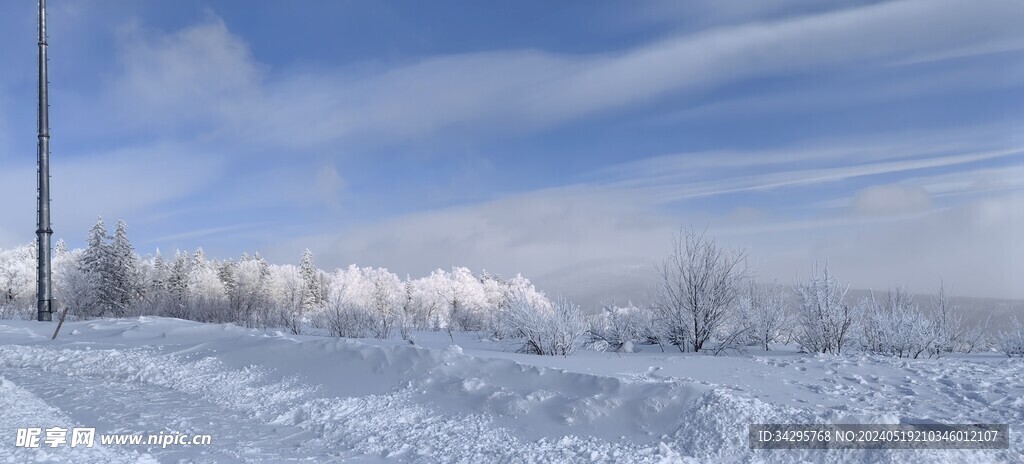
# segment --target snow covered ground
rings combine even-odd
[[[249,330],[230,325],[209,325],[174,319],[140,318],[66,323],[57,341],[48,340],[54,325],[27,321],[0,321],[0,462],[749,462],[1024,462],[1024,363],[993,355],[913,361],[861,356],[814,356],[782,350],[766,355],[709,356],[666,352],[645,345],[641,353],[621,354],[584,351],[568,358],[516,354],[514,345],[479,340],[472,334],[457,334],[454,345],[445,333],[419,333],[416,347],[397,340],[350,340]],[[1009,450],[750,450],[746,434],[750,423],[921,423],[1009,423],[1012,441]],[[15,448],[17,428],[95,426],[97,433],[188,433],[213,435],[213,445],[57,447]]]

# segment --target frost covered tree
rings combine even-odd
[[[672,250],[661,266],[661,300],[660,305],[670,342],[677,345],[682,352],[688,349],[697,352],[704,348],[706,343],[719,333],[720,329],[727,326],[736,315],[735,309],[741,286],[748,276],[745,251],[739,250],[727,250],[711,239],[693,230],[685,230],[673,238]]]
[[[446,327],[449,331],[456,330],[466,331],[483,329],[485,322],[485,315],[488,304],[487,296],[480,281],[467,267],[453,267],[450,273],[446,273],[447,281],[442,281],[442,286],[438,291],[447,304],[448,314]]]
[[[751,282],[746,293],[739,301],[740,313],[748,328],[749,339],[757,343],[764,351],[768,351],[771,344],[778,341],[790,331],[791,318],[787,306],[789,298],[786,289],[779,284],[765,285]]]
[[[158,248],[154,257],[141,261],[140,271],[145,289],[144,294],[144,302],[148,307],[150,312],[154,314],[163,314],[169,299],[168,289],[169,267],[167,263]]]
[[[233,284],[228,292],[229,306],[237,321],[247,327],[268,327],[276,322],[272,316],[272,304],[267,283],[270,275],[270,265],[257,253],[251,256],[244,254],[241,260],[233,266]]]
[[[360,269],[353,264],[346,269],[339,269],[331,276],[325,311],[323,313],[324,325],[332,336],[351,338],[365,338],[372,330],[373,322],[373,316],[369,311],[363,301],[359,301],[365,292]]]
[[[573,354],[584,342],[588,326],[579,306],[564,300],[558,300],[552,306],[538,305],[525,295],[516,295],[510,300],[507,314],[508,322],[516,331],[523,340],[522,352],[532,354],[555,356],[567,356]]]
[[[405,302],[405,288],[398,276],[382,268],[360,267],[351,264],[347,269],[337,271],[333,277],[327,312],[328,326],[335,335],[349,337],[363,337],[369,335],[382,339],[389,338],[402,319],[403,306]]]
[[[229,308],[231,308],[233,314],[235,314],[234,307],[230,305],[231,296],[237,287],[237,281],[236,277],[237,271],[237,263],[230,259],[219,262],[217,266],[217,275],[222,284],[229,299]]]
[[[35,266],[36,244],[29,244],[8,250],[0,250],[0,318],[7,319],[30,319],[35,315],[36,270]]]
[[[279,322],[293,334],[301,334],[303,319],[303,306],[307,301],[306,284],[305,277],[301,269],[291,265],[284,265],[280,266],[270,266],[269,289],[274,306],[277,310]]]
[[[507,306],[512,293],[520,294],[534,305],[551,309],[551,303],[525,278],[520,275],[508,280],[487,273],[477,276],[466,268],[454,267],[450,273],[439,269],[424,278],[403,280],[386,269],[351,265],[330,275],[326,304],[312,319],[314,325],[328,329],[333,335],[349,337],[371,336],[388,339],[397,328],[404,340],[412,341],[411,329],[447,329],[450,334],[456,330],[487,330],[504,333],[506,318],[499,317]]]
[[[937,329],[935,324],[916,304],[912,295],[902,287],[898,287],[889,293],[885,304],[879,304],[873,294],[861,304],[863,319],[861,324],[863,343],[866,350],[875,353],[904,357],[917,358],[923,353],[934,350],[934,346],[937,336]]]
[[[189,292],[188,288],[191,263],[187,251],[176,250],[175,255],[167,270],[166,289],[167,299],[163,311],[163,315],[185,319],[189,319],[191,315],[190,309],[188,305],[189,297]]]
[[[968,329],[966,329],[962,338],[961,349],[964,353],[970,353],[978,351],[982,351],[990,347],[990,328],[991,318],[988,317],[983,320],[979,321]]]
[[[479,277],[464,267],[455,267],[449,272],[439,270],[422,279],[402,279],[386,269],[354,266],[329,274],[317,269],[308,249],[299,265],[270,265],[257,254],[244,254],[239,261],[208,259],[203,249],[176,251],[174,258],[166,261],[158,248],[154,256],[139,257],[129,241],[125,221],[119,221],[112,237],[101,217],[89,231],[85,249],[70,250],[59,240],[54,258],[55,298],[68,304],[76,317],[144,315],[151,314],[205,322],[233,322],[250,327],[285,327],[297,334],[307,322],[341,336],[389,338],[397,329],[405,340],[412,341],[412,329],[482,330],[497,312],[506,307],[510,293],[521,292],[535,306],[551,309],[551,303],[521,275],[509,280],[485,272]],[[33,244],[13,250],[0,250],[0,317],[33,317],[35,308],[35,248]]]
[[[655,319],[657,314],[650,308],[636,306],[631,302],[623,307],[612,304],[604,305],[601,313],[594,317],[591,323],[590,334],[593,341],[593,348],[600,351],[634,352],[636,343],[658,343],[659,338],[656,328],[660,326]]]
[[[491,305],[482,281],[466,267],[453,267],[449,273],[438,268],[425,278],[415,281],[413,287],[413,300],[418,309],[417,320],[425,318],[434,329],[446,329],[453,340],[452,332],[456,330],[484,330],[488,322],[487,317]]]
[[[485,271],[478,277],[486,304],[483,324],[489,336],[495,339],[501,339],[505,337],[504,313],[507,309],[509,302],[509,296],[508,285],[500,275],[491,274]]]
[[[218,263],[206,259],[205,252],[200,248],[195,251],[187,268],[185,290],[185,300],[193,319],[202,322],[227,322],[235,320],[234,314],[230,312],[227,300],[227,290],[220,279]]]
[[[143,289],[139,287],[140,279],[136,254],[127,235],[127,224],[123,221],[118,221],[114,236],[109,236],[101,216],[90,230],[87,237],[87,247],[79,261],[82,270],[88,277],[92,289],[89,307],[78,308],[81,315],[87,316],[110,315],[117,317],[124,316],[128,308],[140,300]]]
[[[414,321],[416,313],[413,285],[411,280],[407,277],[403,284],[402,306],[400,314],[400,319],[398,325],[401,338],[407,341],[411,344],[415,344],[415,338],[412,333],[414,326]]]
[[[962,316],[950,299],[944,282],[941,282],[939,290],[934,302],[934,321],[935,340],[930,354],[937,357],[960,349],[966,334]]]
[[[80,264],[84,251],[80,249],[70,250],[63,246],[54,255],[53,265],[54,295],[60,305],[67,308],[69,313],[80,317],[82,309],[94,307],[92,282],[89,275],[85,272]]]
[[[367,277],[371,285],[370,295],[371,295],[372,308],[375,314],[374,334],[376,338],[385,339],[389,338],[403,316],[403,305],[405,301],[405,288],[398,276],[383,268],[365,270]]]
[[[812,271],[811,277],[797,284],[798,305],[796,339],[802,347],[812,352],[840,354],[847,344],[853,331],[858,308],[850,305],[846,298],[849,286],[844,287],[840,285],[838,279],[830,273],[827,264],[819,277],[816,267]]]
[[[136,257],[134,250],[127,235],[127,225],[123,220],[119,220],[116,226],[115,233],[110,244],[108,257],[110,260],[109,267],[111,274],[109,279],[113,287],[111,291],[113,300],[111,305],[115,316],[124,316],[127,308],[138,300],[142,290],[138,287],[139,279]]]
[[[59,254],[65,254],[69,252],[66,242],[62,239],[58,239],[54,247],[54,252],[55,256]]]
[[[507,280],[501,279],[500,277],[485,273],[480,279],[486,303],[483,310],[484,322],[489,336],[499,340],[508,337],[516,337],[520,335],[515,326],[509,323],[508,311],[513,301],[524,300],[532,307],[545,311],[552,310],[552,302],[526,278],[519,274]]]
[[[500,275],[490,273],[485,270],[478,277],[484,297],[487,303],[485,304],[490,308],[499,308],[507,306],[509,297],[507,289],[511,284],[505,281]]]
[[[383,339],[389,338],[399,323],[405,298],[404,286],[398,276],[383,268],[359,267],[352,265],[338,277],[345,280],[342,287],[345,291],[339,296],[345,300],[345,307],[357,313],[352,315],[366,319],[361,323],[372,336]]]
[[[931,311],[927,311],[920,307],[909,292],[899,287],[889,293],[884,303],[878,302],[873,294],[862,302],[861,342],[863,347],[867,352],[903,357],[917,358],[924,354],[930,357],[940,357],[955,350],[965,349],[972,344],[968,339],[968,334],[963,325],[962,317],[950,300],[945,285],[941,284]]]
[[[86,316],[97,316],[107,313],[113,313],[118,304],[119,295],[114,277],[113,260],[110,246],[108,242],[111,238],[108,234],[101,216],[87,234],[87,247],[80,262],[83,270],[88,276],[92,290],[92,307],[86,308],[80,308],[80,314]]]
[[[448,314],[447,310],[448,302],[445,298],[446,292],[442,290],[447,286],[447,280],[446,273],[441,270],[435,270],[429,276],[410,281],[410,296],[413,309],[413,326],[422,330],[439,330],[446,327]]]
[[[316,312],[324,306],[326,298],[325,296],[324,281],[321,277],[321,272],[314,264],[312,252],[308,249],[304,251],[300,266],[300,273],[303,284],[302,293],[302,298],[299,315],[301,319],[303,312]]]
[[[995,337],[995,347],[1002,353],[1009,357],[1024,357],[1024,325],[1017,319],[1015,318],[1009,323],[1007,328],[998,332]]]

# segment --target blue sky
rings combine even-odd
[[[790,282],[822,259],[856,287],[881,288],[902,284],[916,291],[932,291],[942,279],[963,295],[1024,298],[1024,138],[1021,134],[1024,72],[1024,5],[1013,0],[841,2],[811,0],[596,2],[175,1],[53,0],[49,3],[54,235],[80,247],[94,218],[125,219],[139,251],[203,248],[210,256],[227,257],[258,250],[275,262],[297,262],[304,248],[312,249],[321,268],[357,263],[420,276],[434,268],[461,265],[507,274],[522,272],[550,292],[584,298],[596,288],[643,287],[680,226],[707,227],[721,242],[748,249],[760,279]],[[35,2],[0,3],[0,196],[0,248],[34,240],[35,98]]]

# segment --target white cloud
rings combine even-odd
[[[903,0],[790,19],[757,22],[662,39],[633,49],[575,56],[530,49],[428,57],[405,63],[366,63],[322,70],[273,69],[259,62],[243,40],[215,18],[166,36],[143,29],[128,30],[117,71],[101,101],[79,101],[77,120],[117,130],[148,130],[185,141],[135,152],[125,150],[55,165],[54,207],[63,230],[84,231],[97,214],[115,217],[185,198],[223,175],[227,157],[252,156],[246,147],[295,156],[310,153],[329,158],[325,148],[364,138],[395,140],[451,131],[517,131],[541,128],[756,77],[791,75],[813,70],[884,66],[937,57],[956,46],[958,55],[989,52],[1021,38],[1024,10],[1012,1],[982,0],[968,4],[943,0]],[[670,235],[680,226],[726,225],[712,230],[731,243],[750,245],[764,277],[788,281],[817,258],[829,257],[839,273],[859,287],[905,283],[918,290],[930,290],[942,277],[968,295],[1021,297],[1021,198],[1006,195],[927,214],[920,189],[934,198],[957,191],[1000,192],[960,178],[861,192],[861,209],[875,211],[891,202],[918,215],[891,217],[816,217],[787,221],[745,204],[730,217],[664,211],[658,206],[681,199],[816,184],[1020,156],[1019,144],[972,145],[953,140],[905,143],[894,139],[867,146],[849,140],[792,150],[689,154],[615,167],[624,171],[585,185],[525,193],[475,205],[407,215],[331,234],[298,238],[271,251],[282,262],[293,262],[303,248],[314,247],[321,265],[374,264],[417,275],[447,265],[464,265],[565,283],[599,268],[618,279],[642,273],[665,252]],[[331,167],[279,167],[237,175],[252,182],[238,182],[205,207],[233,206],[243,209],[318,196],[335,198],[345,183]],[[12,208],[0,221],[0,240],[17,240],[11,230],[34,229],[34,167],[0,172],[0,193]],[[215,227],[164,237],[180,239],[226,230]],[[706,180],[692,174],[697,167],[729,173]],[[207,141],[226,146],[227,153],[206,154]],[[96,121],[104,113],[116,114],[120,126]]]
[[[1024,289],[1020,284],[1024,278],[1024,247],[1019,238],[1024,222],[1024,198],[1020,195],[1005,195],[984,199],[911,220],[876,223],[853,227],[831,236],[811,231],[808,238],[813,237],[814,256],[820,258],[828,257],[836,269],[860,287],[885,288],[902,283],[917,291],[933,291],[941,278],[964,294],[985,297],[1024,298]]]
[[[655,282],[654,264],[663,258],[672,235],[680,227],[710,227],[710,234],[730,246],[747,247],[761,279],[788,282],[807,272],[813,262],[829,260],[837,274],[857,288],[887,288],[901,283],[918,292],[932,292],[943,279],[962,295],[1024,299],[1024,289],[1019,284],[1024,276],[1024,247],[1017,236],[1024,225],[1024,197],[1011,195],[989,198],[947,209],[888,216],[849,215],[788,221],[747,206],[724,216],[682,211],[670,214],[655,207],[646,199],[616,188],[575,187],[537,191],[470,206],[411,214],[333,234],[301,237],[275,247],[268,256],[280,260],[294,260],[305,246],[313,249],[322,266],[340,266],[351,262],[387,267],[403,274],[422,275],[434,268],[461,265],[507,274],[519,272],[535,280],[542,288],[592,303],[608,298],[642,300]]]
[[[192,194],[223,175],[223,166],[216,158],[186,151],[183,147],[174,145],[158,145],[133,148],[67,159],[53,156],[51,166],[51,208],[54,228],[58,237],[76,238],[82,236],[99,215],[109,219],[125,217]],[[5,214],[0,217],[0,229],[22,238],[19,243],[34,236],[36,217],[36,166],[22,164],[0,172],[0,197],[4,198]],[[0,247],[12,244],[0,242]],[[20,230],[26,233],[11,233]]]
[[[874,68],[866,67],[848,70],[844,75],[804,83],[799,86],[759,92],[755,95],[723,96],[708,103],[686,107],[678,111],[652,117],[651,121],[662,124],[671,124],[683,121],[752,116],[776,116],[781,114],[820,113],[849,108],[862,108],[904,102],[915,99],[940,98],[952,95],[967,95],[990,91],[1016,88],[1024,77],[1024,63],[1016,53],[1001,61],[949,63],[938,73],[934,66],[902,67],[897,65]],[[977,55],[958,55],[946,59],[965,58]],[[985,48],[971,48],[979,54],[985,54]],[[920,63],[924,61],[898,63],[904,65]]]
[[[859,214],[870,215],[887,215],[926,212],[932,208],[932,200],[927,191],[919,187],[906,187],[898,185],[878,185],[863,188],[854,195],[852,206],[853,211]]]
[[[602,182],[625,182],[635,180],[642,184],[661,182],[687,182],[707,178],[709,174],[731,177],[750,171],[763,172],[792,170],[804,166],[848,166],[852,162],[862,163],[901,160],[920,160],[976,152],[997,151],[1024,146],[1022,141],[1007,137],[1018,125],[1009,122],[970,127],[959,127],[956,131],[936,130],[901,131],[837,136],[821,138],[806,138],[792,144],[780,147],[745,150],[719,150],[700,152],[687,152],[649,157],[608,166],[587,174],[587,178]]]
[[[1013,166],[992,167],[960,170],[956,172],[930,176],[905,179],[902,183],[909,185],[918,185],[934,197],[944,197],[979,194],[1011,192],[1017,190],[1024,190],[1024,165],[1011,165]]]
[[[692,0],[685,2],[670,0],[653,0],[638,3],[633,5],[637,19],[644,22],[670,22],[679,23],[683,27],[696,25],[698,27],[748,22],[752,20],[763,20],[816,11],[826,11],[837,7],[837,3],[827,0],[765,0],[750,2],[707,0]]]
[[[316,250],[318,263],[325,266],[341,266],[351,262],[386,267],[400,273],[423,275],[435,268],[462,265],[507,274],[521,272],[529,276],[537,276],[565,266],[612,262],[645,263],[667,245],[672,229],[663,216],[626,192],[581,187],[544,190],[517,195],[476,205],[412,214],[356,228],[343,233],[299,238],[278,246],[269,256],[290,260],[308,246]]]
[[[914,64],[948,60],[956,59],[965,57],[1013,52],[1024,50],[1024,39],[1018,37],[977,44],[971,44],[964,46],[958,46],[943,50],[909,58],[900,64]]]
[[[268,225],[266,222],[253,222],[255,223],[238,224],[194,230],[158,237],[145,242],[159,245],[177,241],[208,237],[216,235],[221,235],[228,232],[235,232],[247,230]]]
[[[963,197],[982,196],[994,194],[1004,194],[1024,190],[1024,166],[1010,165],[997,167],[963,167],[957,171],[904,178],[896,184],[886,187],[892,189],[900,189],[910,192],[918,192],[917,196],[927,195],[930,203]],[[816,206],[827,208],[849,208],[856,203],[857,197],[841,197],[818,202]]]
[[[921,156],[910,159],[890,159],[902,157],[907,153],[889,153],[890,160],[852,164],[847,160],[836,159],[834,154],[855,151],[841,148],[821,151],[816,157],[813,152],[786,156],[790,160],[804,158],[806,162],[830,163],[821,167],[805,168],[806,163],[800,163],[760,174],[746,174],[751,168],[770,166],[774,151],[763,152],[767,159],[757,160],[759,153],[747,153],[745,166],[743,156],[720,155],[723,161],[717,166],[746,167],[745,171],[701,169],[703,154],[698,154],[690,165],[690,155],[684,154],[627,164],[619,167],[625,176],[608,184],[645,193],[654,201],[663,203],[749,191],[766,191],[780,188],[830,183],[856,178],[942,167],[963,165],[997,159],[1024,156],[1024,148],[1015,148],[943,155]],[[605,169],[604,173],[611,173],[616,169]]]
[[[1024,276],[1024,246],[1018,237],[1024,222],[1024,196],[1016,193],[979,199],[956,206],[911,214],[880,216],[849,215],[792,221],[770,221],[758,226],[713,231],[728,242],[748,245],[763,278],[792,282],[795,275],[806,276],[813,262],[829,262],[839,277],[850,282],[856,288],[886,289],[902,284],[916,292],[933,293],[942,279],[961,295],[996,298],[1024,298],[1024,287],[1019,286]]]
[[[373,138],[386,140],[419,136],[454,129],[513,131],[554,125],[581,117],[647,103],[668,95],[709,88],[753,77],[785,75],[831,67],[850,67],[886,63],[956,47],[986,51],[986,46],[1020,39],[1024,12],[1011,1],[979,0],[967,7],[959,2],[940,0],[904,0],[788,19],[750,23],[664,39],[633,49],[602,54],[571,55],[532,50],[517,50],[428,57],[409,63],[367,63],[330,70],[277,72],[257,62],[243,41],[233,34],[216,18],[168,36],[145,37],[127,42],[122,53],[123,72],[109,91],[115,110],[124,105],[122,114],[140,124],[195,124],[197,119],[216,123],[208,132],[255,143],[296,148],[315,147],[343,139]],[[147,118],[157,113],[156,123]]]
[[[109,98],[114,106],[122,111],[121,115],[132,125],[157,126],[163,131],[183,125],[207,124],[231,115],[236,109],[239,102],[259,97],[261,81],[259,66],[252,57],[245,42],[228,31],[226,25],[218,19],[210,18],[205,22],[166,36],[149,34],[134,23],[120,32],[122,47],[119,54],[120,74],[111,84]]]

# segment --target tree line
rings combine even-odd
[[[521,274],[507,279],[487,272],[476,274],[464,267],[437,270],[423,278],[402,278],[384,268],[350,266],[329,272],[319,269],[308,249],[297,265],[268,263],[259,253],[223,260],[208,259],[202,249],[175,252],[172,257],[138,255],[128,238],[126,224],[119,220],[111,236],[101,217],[87,234],[87,248],[70,250],[60,240],[54,250],[54,287],[58,310],[66,305],[74,318],[154,315],[217,323],[229,322],[252,328],[283,327],[296,334],[313,329],[335,336],[388,338],[396,334],[413,343],[415,330],[437,330],[478,332],[493,339],[519,341],[523,352],[548,355],[568,355],[586,345],[600,350],[631,351],[643,344],[683,351],[719,353],[752,347],[768,351],[775,344],[796,344],[804,351],[839,354],[852,350],[902,357],[939,357],[954,352],[971,352],[993,347],[1010,356],[1024,356],[1024,331],[1018,321],[996,332],[981,324],[968,326],[941,283],[936,297],[922,303],[900,287],[879,299],[872,294],[855,302],[828,266],[813,269],[811,275],[790,287],[754,282],[744,250],[728,249],[700,231],[683,230],[673,238],[671,251],[660,265],[659,291],[646,305],[610,305],[590,314],[569,301],[550,299]],[[33,318],[35,305],[35,244],[0,251],[0,318]]]
[[[926,302],[920,302],[904,289],[898,286],[883,299],[876,298],[874,294],[856,301],[848,296],[849,284],[843,285],[828,266],[813,266],[810,277],[797,281],[790,289],[777,283],[768,285],[755,282],[751,275],[745,250],[729,250],[705,234],[692,230],[684,230],[674,238],[672,250],[661,266],[660,292],[655,300],[646,305],[606,306],[591,332],[597,341],[610,349],[629,350],[638,342],[677,347],[681,351],[710,351],[715,353],[751,346],[767,351],[775,344],[797,344],[803,351],[839,354],[855,349],[863,352],[907,358],[940,357],[955,352],[970,352],[994,348],[1009,356],[1024,356],[1024,330],[1017,320],[1002,330],[989,330],[986,322],[968,326],[959,310],[951,301],[944,284],[940,283],[937,296]]]
[[[69,249],[62,240],[57,243],[53,260],[55,297],[58,310],[67,307],[72,318],[163,316],[206,322],[229,322],[252,328],[284,327],[297,334],[307,328],[322,329],[335,336],[388,338],[397,333],[411,341],[413,330],[486,331],[500,335],[498,316],[515,300],[521,300],[535,311],[549,311],[555,306],[526,278],[518,274],[508,279],[485,272],[476,274],[464,267],[435,271],[423,278],[402,278],[384,268],[351,266],[328,272],[315,266],[312,252],[306,250],[298,265],[269,263],[257,253],[236,259],[209,260],[202,249],[176,252],[166,259],[161,253],[142,257],[132,247],[125,222],[119,220],[111,236],[101,217],[88,233],[85,249]],[[32,319],[35,303],[35,243],[0,252],[0,317]]]

